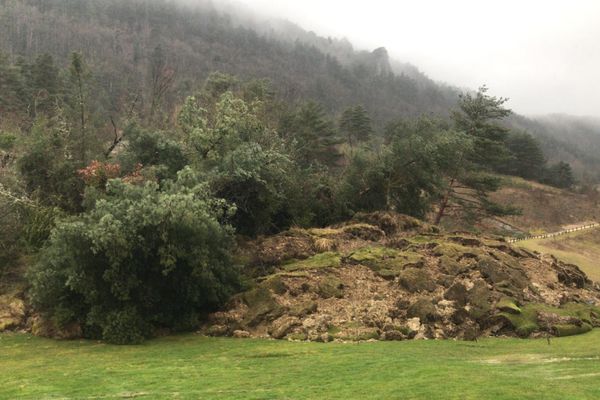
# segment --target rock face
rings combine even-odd
[[[513,247],[500,238],[482,238],[463,233],[443,234],[435,228],[412,218],[392,213],[358,214],[348,223],[322,229],[294,230],[247,244],[251,252],[249,270],[255,272],[255,287],[233,298],[225,310],[214,314],[202,331],[212,335],[239,335],[239,330],[255,337],[270,337],[278,339],[326,341],[335,340],[402,340],[416,338],[448,338],[473,339],[482,335],[533,336],[542,335],[564,335],[582,333],[600,324],[600,292],[579,268]]]
[[[7,330],[12,330],[24,327],[26,320],[27,307],[21,298],[14,296],[5,295],[0,297],[0,332]]]

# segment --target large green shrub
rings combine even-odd
[[[166,182],[160,187],[152,181],[140,186],[131,185],[117,179],[108,182],[106,196],[98,200],[91,211],[59,223],[52,233],[48,244],[42,252],[39,261],[30,273],[32,302],[35,306],[60,326],[72,322],[79,323],[87,336],[100,337],[112,343],[135,343],[151,335],[156,328],[182,330],[194,328],[204,313],[214,310],[225,301],[236,288],[239,274],[230,261],[233,242],[231,229],[221,221],[232,212],[227,204],[210,196],[204,185],[198,185],[195,177],[189,169],[183,169],[175,182]]]

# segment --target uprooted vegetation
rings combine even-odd
[[[249,269],[254,275],[254,287],[234,297],[225,310],[211,315],[209,323],[201,330],[206,334],[316,341],[427,338],[450,338],[473,339],[479,336],[500,335],[526,337],[571,335],[585,332],[600,324],[600,288],[591,282],[578,267],[510,245],[498,237],[476,237],[466,233],[441,233],[435,228],[412,218],[391,213],[358,214],[348,223],[321,229],[296,229],[257,240],[244,247]]]

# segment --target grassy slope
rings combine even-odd
[[[591,229],[593,230],[572,233],[549,239],[535,239],[519,242],[518,245],[528,249],[537,251],[543,253],[549,253],[566,262],[578,265],[592,280],[600,282],[600,229]]]
[[[503,218],[510,223],[526,231],[533,232],[538,232],[542,231],[551,232],[560,230],[562,226],[581,223],[587,221],[597,221],[600,217],[600,207],[597,199],[592,199],[587,196],[555,188],[515,177],[503,177],[503,187],[497,192],[490,195],[491,199],[501,203],[515,205],[522,209],[522,215]]]
[[[420,341],[343,344],[296,343],[281,341],[206,338],[193,335],[185,335],[154,340],[140,346],[118,347],[87,341],[56,341],[16,334],[0,334],[0,368],[2,375],[0,399],[20,398],[31,399],[56,398],[99,398],[266,399],[282,398],[375,399],[401,398],[406,399],[600,399],[600,329],[584,335],[555,339],[548,345],[545,340],[487,339],[477,342],[445,341]]]

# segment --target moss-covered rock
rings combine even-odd
[[[491,309],[491,299],[490,301],[491,292],[484,281],[479,280],[474,282],[473,286],[467,293],[467,299],[469,315],[474,319],[479,320],[489,313]]]
[[[340,266],[341,262],[341,257],[339,253],[335,252],[323,252],[303,260],[294,260],[282,265],[281,269],[287,272],[327,268],[335,268]]]
[[[592,329],[592,325],[585,323],[579,325],[575,324],[557,324],[552,327],[552,333],[556,336],[560,337],[565,336],[569,336],[581,334],[588,332]]]
[[[435,306],[430,298],[420,298],[409,306],[407,310],[407,317],[411,318],[418,317],[421,322],[432,322],[438,319],[439,317]]]
[[[250,259],[249,265],[262,265],[271,266],[280,264],[291,259],[303,259],[312,256],[316,251],[314,244],[314,239],[307,231],[300,229],[291,229],[276,235],[258,239],[257,241],[251,244],[247,244],[243,248],[243,252],[248,254],[246,258]]]
[[[281,316],[287,310],[277,302],[268,288],[263,286],[260,286],[246,292],[242,295],[242,299],[248,307],[248,310],[242,322],[243,325],[252,327],[257,325],[263,321],[271,321]]]
[[[561,307],[553,307],[545,304],[531,303],[520,307],[521,312],[517,314],[503,311],[500,315],[508,320],[519,336],[523,337],[527,337],[536,332],[547,332],[550,334],[558,336],[565,336],[584,333],[592,329],[594,318],[597,307],[590,305],[575,303],[570,303],[566,304]]]
[[[301,321],[297,317],[291,316],[283,316],[272,322],[269,331],[269,333],[273,338],[278,339],[284,338],[294,328],[301,325]]]
[[[321,280],[318,284],[316,292],[319,296],[326,299],[333,297],[338,298],[342,298],[343,296],[344,285],[341,280],[335,277],[331,276],[327,276]]]
[[[290,307],[289,314],[293,316],[299,317],[301,318],[316,312],[318,308],[318,304],[313,301],[306,301],[301,303],[296,304]]]
[[[438,262],[441,271],[449,275],[456,276],[468,271],[471,267],[468,265],[463,264],[457,261],[457,260],[446,255],[439,257]]]
[[[435,282],[430,274],[427,270],[418,268],[409,268],[399,273],[399,282],[402,287],[411,293],[427,291],[431,291],[435,290],[436,286]]]
[[[495,259],[489,256],[486,256],[481,258],[477,264],[477,268],[485,279],[491,284],[509,289],[513,293],[518,293],[528,286],[529,282],[528,278],[523,269],[517,266],[511,266]]]
[[[483,243],[478,239],[474,237],[468,236],[458,235],[454,235],[456,236],[451,236],[446,239],[452,242],[457,243],[463,246],[474,247],[479,247],[483,245]]]
[[[286,293],[288,289],[280,275],[273,275],[264,280],[261,285],[271,290],[274,294],[282,295]]]
[[[413,251],[402,251],[392,248],[380,246],[373,246],[359,249],[349,254],[347,258],[348,262],[364,265],[370,268],[380,276],[386,279],[392,279],[398,276],[406,268],[412,266],[419,266],[423,265],[423,256]]]
[[[454,284],[448,289],[444,293],[444,298],[448,300],[454,301],[458,306],[462,307],[467,304],[468,296],[466,287],[462,283],[458,282]]]
[[[459,244],[453,243],[446,241],[441,241],[433,248],[432,252],[434,256],[439,257],[445,256],[451,258],[449,259],[458,260],[466,254],[474,254],[473,249],[463,246]]]

